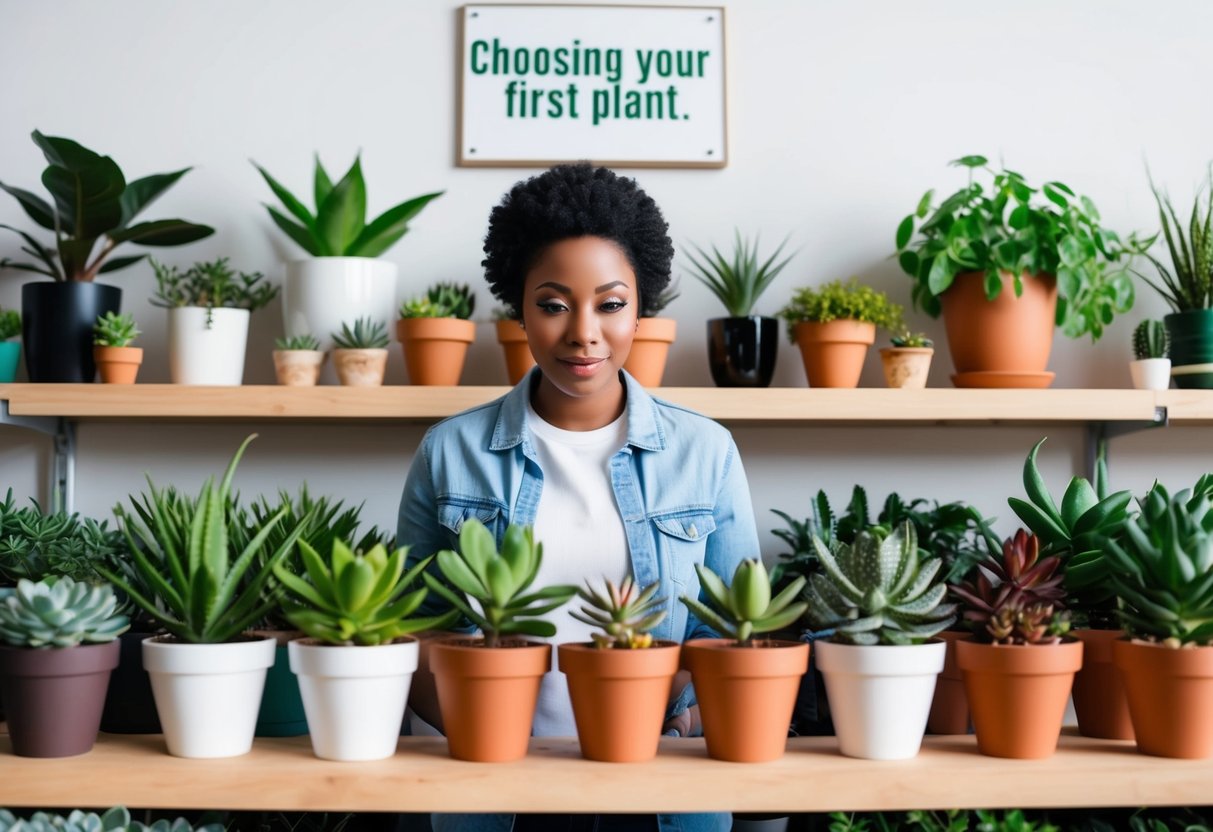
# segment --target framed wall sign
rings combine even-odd
[[[585,160],[620,167],[724,167],[727,163],[724,7],[605,5],[466,5],[460,9],[459,80],[457,164],[461,166],[542,167],[561,162]]]

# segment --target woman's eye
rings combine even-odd
[[[545,301],[537,303],[537,306],[543,311],[548,314],[557,314],[566,310],[565,304],[555,301]]]
[[[603,303],[600,308],[604,311],[610,313],[618,312],[627,306],[627,302],[619,300],[610,300]]]

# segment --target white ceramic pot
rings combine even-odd
[[[180,307],[169,309],[169,356],[171,381],[176,384],[237,386],[242,384],[250,314],[249,310],[228,308]]]
[[[332,333],[340,332],[343,323],[353,323],[357,318],[368,317],[388,325],[397,318],[396,295],[397,265],[389,261],[362,257],[320,257],[287,263],[282,295],[285,332],[287,336],[310,334],[320,340],[320,350],[333,349]]]
[[[142,642],[143,665],[150,677],[155,701],[169,753],[175,756],[191,758],[215,758],[237,756],[250,752],[268,668],[274,664],[276,641],[272,638],[217,644],[192,644],[149,638]]]
[[[1169,388],[1171,376],[1171,360],[1168,358],[1137,359],[1130,362],[1130,371],[1134,386],[1138,389],[1155,390],[1164,390]]]
[[[824,640],[813,643],[817,664],[824,677],[832,716],[841,751],[844,755],[865,759],[888,760],[913,758],[918,753],[925,730],[938,674],[943,670],[947,645],[941,640],[910,646],[858,646],[837,644]]]
[[[400,733],[412,676],[418,665],[418,643],[414,640],[375,646],[335,646],[320,644],[310,639],[299,639],[288,643],[289,667],[297,675],[314,751],[318,758],[341,761],[363,761],[383,759],[394,755]]]

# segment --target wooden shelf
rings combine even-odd
[[[1057,755],[1042,761],[1001,760],[980,755],[971,736],[928,737],[920,756],[910,761],[874,762],[841,757],[832,738],[793,738],[783,759],[765,764],[724,763],[707,759],[702,740],[663,739],[658,758],[644,764],[606,764],[581,760],[575,739],[534,739],[528,757],[508,765],[452,761],[441,738],[402,738],[398,755],[375,763],[335,763],[314,758],[307,738],[259,739],[249,756],[215,760],[185,760],[166,755],[161,736],[102,735],[93,751],[80,757],[43,760],[12,756],[7,737],[0,738],[0,806],[70,807],[124,805],[143,808],[327,811],[605,812],[774,811],[802,812],[958,808],[1206,805],[1210,801],[1213,761],[1170,760],[1137,754],[1134,744],[1064,735]]]

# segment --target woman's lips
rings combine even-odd
[[[590,377],[596,373],[605,362],[605,358],[576,358],[572,359],[560,359],[561,362],[571,374],[579,377],[586,378]]]

